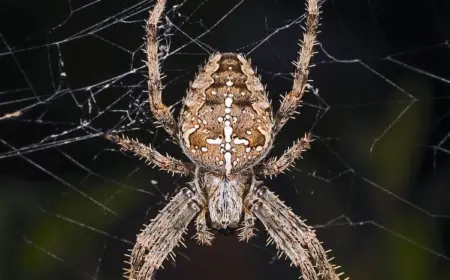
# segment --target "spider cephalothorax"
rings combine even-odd
[[[198,175],[194,180],[193,186],[197,191],[202,199],[201,204],[204,205],[204,212],[206,212],[206,222],[200,214],[197,224],[202,224],[210,221],[212,227],[218,230],[235,230],[239,225],[244,209],[247,208],[244,204],[249,187],[252,183],[249,174],[236,174],[225,176],[205,170],[199,170]],[[210,243],[208,232],[197,232],[199,243]]]
[[[181,241],[183,233],[191,221],[195,219],[196,239],[200,244],[211,245],[214,237],[209,227],[225,231],[238,228],[240,241],[248,241],[254,234],[254,224],[256,219],[262,222],[270,236],[270,243],[274,242],[281,253],[286,255],[301,270],[303,279],[339,279],[314,231],[299,218],[272,192],[257,179],[280,174],[310,147],[310,133],[299,139],[280,158],[264,159],[271,148],[275,136],[299,106],[306,87],[310,59],[316,40],[319,13],[317,0],[307,0],[307,22],[300,53],[296,66],[292,90],[284,98],[276,114],[272,116],[272,109],[264,87],[247,60],[242,55],[233,53],[213,54],[190,85],[177,123],[170,110],[161,100],[161,78],[158,61],[157,26],[165,5],[165,0],[157,0],[147,23],[147,54],[149,102],[151,111],[159,123],[180,146],[192,162],[184,162],[161,154],[151,147],[136,141],[110,134],[106,137],[121,146],[123,150],[130,151],[168,172],[192,176],[193,180],[173,197],[155,219],[142,230],[130,255],[130,267],[125,275],[128,279],[149,280],[169,255],[173,256],[172,250]]]

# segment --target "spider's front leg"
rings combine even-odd
[[[319,6],[316,0],[308,0],[307,7],[307,15],[305,32],[303,36],[303,40],[301,44],[301,48],[298,59],[295,64],[296,68],[293,78],[293,85],[292,89],[284,98],[279,109],[275,115],[275,124],[273,130],[275,134],[279,132],[284,125],[295,112],[299,105],[305,91],[309,73],[310,61],[313,54],[313,48],[316,43],[316,37],[319,19]]]
[[[242,227],[238,229],[238,240],[248,242],[255,234],[256,229],[255,226],[255,217],[251,212],[251,211],[246,208],[245,207],[244,214],[244,220],[242,223]]]
[[[142,159],[144,159],[149,163],[154,165],[166,171],[174,174],[187,175],[192,174],[195,170],[195,165],[191,163],[181,161],[173,158],[169,156],[164,156],[157,151],[149,145],[145,145],[136,140],[131,139],[123,137],[120,137],[116,135],[108,134],[105,138],[121,146],[121,150],[125,151],[129,151],[133,153]]]
[[[159,123],[173,138],[177,140],[177,125],[175,120],[169,107],[164,104],[162,100],[162,87],[160,69],[158,58],[157,26],[165,6],[166,0],[157,0],[157,1],[154,7],[150,12],[146,27],[147,36],[146,47],[148,75],[148,82],[147,80],[149,101],[151,111]]]
[[[151,221],[137,237],[136,243],[134,247],[131,251],[129,264],[130,268],[126,270],[125,277],[130,280],[150,280],[154,274],[161,266],[163,262],[169,255],[174,258],[173,250],[182,240],[182,236],[190,222],[201,209],[200,203],[196,193],[187,188],[183,188],[178,194],[173,197],[156,218]]]
[[[336,275],[335,266],[331,265],[324,250],[313,229],[298,217],[272,192],[265,187],[261,187],[254,191],[250,200],[252,213],[263,223],[271,238],[270,243],[274,242],[278,250],[289,258],[295,266],[301,269],[303,279],[308,280],[315,280],[319,279],[330,280],[339,280],[340,273]]]
[[[293,164],[295,160],[301,157],[302,153],[310,149],[310,144],[312,141],[311,136],[312,135],[308,133],[302,138],[298,140],[289,148],[285,151],[281,157],[277,158],[272,158],[254,167],[255,173],[261,176],[276,176],[282,173]]]
[[[214,240],[214,235],[209,229],[207,225],[206,214],[206,208],[203,208],[199,215],[197,217],[195,224],[196,231],[195,238],[200,245],[205,245],[209,246],[212,245],[212,241]]]

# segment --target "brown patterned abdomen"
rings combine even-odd
[[[251,67],[248,61],[240,55],[232,53],[212,55],[206,65],[193,82],[188,93],[182,109],[180,120],[180,136],[185,153],[195,162],[205,167],[228,175],[246,168],[254,164],[262,158],[270,148],[272,141],[271,131],[272,127],[272,111],[263,86]]]

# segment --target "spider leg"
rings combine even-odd
[[[196,194],[188,188],[183,188],[179,193],[175,195],[159,214],[150,224],[146,226],[138,236],[135,246],[131,251],[129,263],[130,268],[126,270],[125,277],[130,280],[145,280],[152,279],[153,274],[160,268],[164,260],[169,256],[174,259],[173,249],[181,243],[182,244],[182,236],[188,225],[200,210],[200,208]]]
[[[176,135],[177,133],[177,125],[175,120],[169,107],[162,102],[162,87],[160,69],[158,58],[158,53],[157,26],[165,6],[166,0],[157,0],[153,10],[150,11],[148,20],[146,26],[147,39],[146,44],[147,63],[148,73],[148,79],[147,83],[148,87],[148,93],[150,108],[158,123],[175,139],[177,139]]]
[[[268,243],[274,243],[279,251],[279,255],[285,254],[292,262],[297,267],[301,269],[303,279],[308,280],[326,279],[327,280],[338,280],[341,274],[336,274],[335,266],[331,265],[324,250],[313,229],[298,217],[272,192],[265,187],[261,187],[254,192],[251,201],[251,210],[256,217],[263,223],[270,236]]]
[[[302,153],[310,149],[311,135],[309,133],[300,139],[294,142],[294,144],[284,152],[282,156],[278,158],[272,158],[256,166],[255,167],[255,174],[265,176],[276,176],[282,173],[293,164],[295,160],[301,157]]]
[[[246,209],[244,209],[244,219],[242,223],[242,227],[238,229],[238,240],[247,242],[255,235],[254,231],[256,230],[255,225],[255,217],[251,212],[250,210]]]
[[[116,135],[106,135],[107,139],[115,143],[120,145],[122,151],[129,151],[133,153],[137,156],[149,163],[154,165],[165,171],[175,174],[187,175],[193,173],[195,170],[195,165],[191,163],[181,161],[173,158],[167,155],[165,157],[149,145],[145,145],[141,143],[137,140],[130,139],[125,137],[120,137]]]
[[[292,89],[283,99],[279,109],[275,115],[274,120],[275,122],[273,130],[274,134],[278,133],[284,125],[295,112],[299,105],[305,91],[308,78],[311,57],[313,56],[313,48],[316,43],[316,38],[319,21],[319,5],[317,0],[307,0],[307,11],[306,26],[302,41],[298,59],[295,64],[296,68],[293,78],[293,85]]]
[[[199,215],[198,215],[195,223],[196,231],[195,237],[198,243],[198,244],[203,245],[211,246],[214,239],[214,234],[209,231],[206,220],[206,208],[203,208]]]

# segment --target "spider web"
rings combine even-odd
[[[178,158],[184,158],[179,149],[152,122],[147,103],[142,28],[152,1],[67,0],[63,1],[27,1],[4,3],[0,17],[0,72],[1,172],[0,205],[3,231],[1,244],[0,279],[121,279],[124,255],[133,245],[136,233],[153,217],[178,187],[184,186],[186,181],[154,170],[129,154],[124,154],[103,138],[104,133],[112,131],[136,138]],[[323,3],[321,31],[311,74],[311,86],[297,118],[289,122],[278,137],[272,155],[279,154],[306,131],[312,131],[315,138],[312,149],[288,173],[266,182],[298,214],[307,219],[343,270],[354,279],[445,279],[450,277],[450,197],[449,193],[450,169],[450,96],[449,5],[439,1],[336,1]],[[304,16],[304,1],[233,1],[170,1],[159,31],[165,102],[173,105],[180,101],[199,66],[215,51],[232,51],[247,54],[258,69],[276,108],[278,95],[287,92],[291,85],[292,61],[296,60]],[[186,235],[187,249],[181,249],[176,263],[167,261],[157,279],[193,278],[198,279],[297,279],[299,272],[277,258],[275,249],[266,246],[262,229],[249,244],[239,243],[235,238],[218,236],[212,248],[199,247]]]

